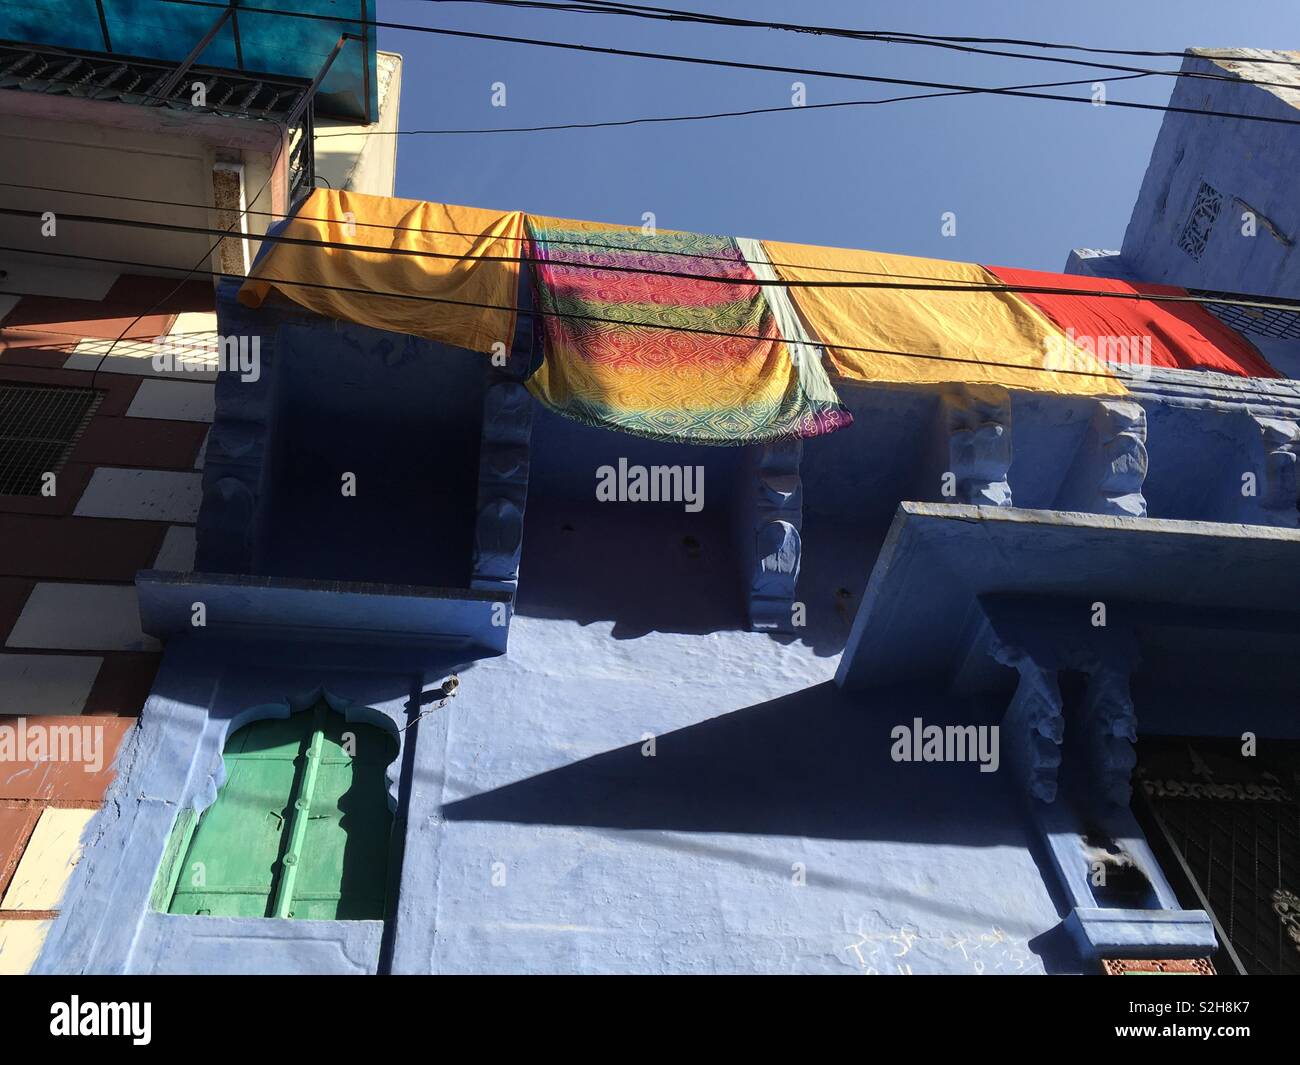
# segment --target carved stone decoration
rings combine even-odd
[[[236,476],[228,476],[205,482],[200,515],[205,519],[196,556],[195,569],[200,572],[240,574],[250,572],[257,502],[256,494],[246,481]]]
[[[1097,513],[1137,517],[1146,517],[1147,505],[1142,491],[1148,468],[1146,412],[1140,404],[1131,401],[1103,400],[1096,404],[1090,428],[1088,444],[1096,450],[1100,468],[1100,475],[1097,482]]]
[[[1040,729],[1040,734],[1059,744],[1064,734],[1063,704],[1057,680],[1060,670],[1087,675],[1088,684],[1078,705],[1070,705],[1072,765],[1082,761],[1089,771],[1081,776],[1092,800],[1104,807],[1127,807],[1131,796],[1131,780],[1135,766],[1136,716],[1129,688],[1130,678],[1139,661],[1138,642],[1130,620],[1118,607],[1104,627],[1091,625],[1091,605],[1085,600],[1046,604],[1018,597],[992,596],[981,599],[988,621],[986,652],[996,661],[1019,671],[1019,684],[1006,720],[1010,726],[1019,707],[1026,724]],[[1042,786],[1050,778],[1053,786],[1061,753],[1037,744],[1024,751],[1026,778],[1042,799]],[[1016,741],[1004,732],[1004,743]]]
[[[1271,895],[1272,908],[1280,919],[1288,936],[1296,950],[1300,952],[1300,896],[1287,890],[1279,888],[1273,891]]]
[[[1060,748],[1064,733],[1062,701],[1056,672],[1031,667],[1022,671],[1015,695],[1004,719],[1003,736],[1008,736],[1014,752],[1019,747],[1018,756],[1013,757],[1013,763],[1019,766],[1031,796],[1047,803],[1054,801],[1057,791],[1057,773],[1062,760]]]
[[[791,610],[800,569],[801,539],[799,531],[789,521],[777,520],[762,526],[758,531],[756,539],[756,562],[750,590],[751,626],[757,630],[788,631],[791,627]]]
[[[991,651],[997,660],[1019,671],[1019,683],[1003,720],[1000,735],[1004,753],[1031,797],[1050,804],[1056,798],[1064,728],[1063,703],[1056,670],[1044,668],[1028,653],[995,640]]]
[[[490,385],[485,394],[480,449],[478,498],[472,583],[473,588],[513,591],[517,585],[529,471],[529,445],[532,421],[532,399],[523,384],[503,376]]]
[[[496,498],[483,505],[478,512],[475,536],[474,573],[478,580],[514,581],[517,576],[523,536],[523,513],[510,499]]]
[[[1009,391],[999,387],[962,385],[945,392],[941,397],[941,423],[948,435],[948,466],[955,479],[955,502],[978,505],[1008,507],[1012,506],[1012,496],[1008,478],[1012,457],[1012,415]]]
[[[496,443],[526,444],[529,440],[531,425],[531,397],[524,385],[512,380],[503,380],[494,384],[487,390],[484,400],[484,429]]]
[[[204,459],[202,504],[196,522],[195,571],[246,574],[253,572],[253,553],[262,501],[277,376],[276,341],[279,324],[289,316],[276,311],[254,311],[237,302],[238,280],[223,280],[218,287],[217,306],[221,333],[226,336],[254,337],[259,343],[259,372],[256,379],[245,379],[238,371],[221,370],[214,386],[215,410]]]
[[[751,628],[761,631],[791,632],[797,582],[800,566],[802,516],[802,484],[800,469],[804,443],[798,438],[767,443],[756,450],[754,462],[753,503],[752,515],[755,543],[750,582],[749,611]]]
[[[799,470],[803,449],[803,440],[797,438],[764,445],[758,457],[756,484],[758,520],[760,524],[773,520],[785,520],[799,529],[802,524],[802,483]]]
[[[1148,510],[1143,488],[1148,469],[1146,412],[1140,404],[1132,400],[1106,399],[1095,401],[1088,428],[1073,462],[1064,479],[1054,505],[1056,509],[1117,516],[1145,517]]]
[[[1137,760],[1134,744],[1137,738],[1135,713],[1129,689],[1129,675],[1127,671],[1103,666],[1090,674],[1085,700],[1086,747],[1099,788],[1107,801],[1118,806],[1127,807],[1131,799],[1131,779]]]
[[[227,418],[214,423],[209,439],[209,454],[232,460],[247,458],[252,453],[258,443],[265,428],[255,423],[239,421]]]
[[[1291,528],[1298,526],[1297,503],[1300,485],[1297,475],[1297,446],[1300,441],[1300,426],[1294,421],[1284,419],[1252,416],[1254,424],[1258,430],[1259,454],[1256,461],[1259,468],[1255,496],[1244,496],[1248,503],[1252,498],[1257,505],[1250,517],[1252,523]]]

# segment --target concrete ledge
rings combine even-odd
[[[325,921],[181,916],[151,912],[145,916],[137,949],[137,971],[166,975],[231,974],[306,975],[369,975],[377,971],[383,928],[383,921]]]
[[[1300,530],[1261,526],[962,505],[905,502],[900,505],[870,577],[837,673],[836,682],[850,691],[918,680],[947,686],[970,639],[972,627],[982,619],[977,597],[1000,594],[1056,598],[1270,615],[1274,624],[1282,615],[1300,616]]]
[[[163,639],[173,636],[253,636],[259,639],[332,643],[437,652],[452,646],[480,646],[490,651],[505,652],[512,599],[508,592],[277,578],[223,574],[169,572],[149,570],[137,573],[142,628],[148,633]],[[196,603],[203,605],[204,625],[194,623]]]
[[[1085,957],[1097,959],[1105,957],[1146,958],[1191,958],[1206,957],[1217,951],[1217,942],[1210,917],[1202,910],[1074,909],[1065,920],[1065,927]]]

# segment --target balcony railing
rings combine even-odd
[[[166,107],[175,110],[289,124],[289,202],[296,202],[314,188],[313,113],[310,97],[314,85],[304,80],[193,66],[178,81],[175,66],[152,60],[0,41],[0,90],[13,90],[129,104],[144,107]],[[203,85],[202,95],[195,94],[197,84]]]

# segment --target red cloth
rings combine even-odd
[[[1281,377],[1250,342],[1196,302],[1160,302],[1017,291],[1016,295],[1029,303],[1064,330],[1073,329],[1076,338],[1090,338],[1092,343],[1100,343],[1099,338],[1134,337],[1149,338],[1150,365],[1171,368],[1208,370],[1246,377]],[[1185,288],[1001,267],[985,267],[1001,281],[1009,285],[1079,289],[1102,292],[1187,295]]]

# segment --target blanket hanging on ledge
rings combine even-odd
[[[736,445],[828,433],[852,421],[826,378],[817,350],[800,343],[806,336],[783,338],[775,313],[752,265],[735,238],[678,232],[646,233],[639,229],[529,215],[527,221],[536,302],[546,356],[527,386],[548,408],[579,422],[661,440],[720,445]],[[709,279],[675,277],[674,273],[704,274]]]
[[[258,308],[272,289],[314,313],[383,330],[419,336],[452,346],[491,354],[498,343],[508,350],[514,337],[521,242],[523,238],[523,214],[329,190],[315,190],[280,232],[279,236],[348,245],[345,249],[286,243],[274,244],[261,256],[238,294],[242,304]]]

